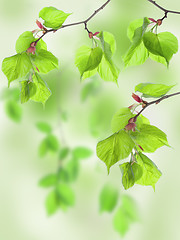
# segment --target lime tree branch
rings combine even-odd
[[[172,94],[166,95],[165,95],[162,97],[156,100],[149,102],[147,102],[143,101],[143,107],[140,112],[135,115],[135,117],[133,117],[133,119],[134,121],[132,122],[136,122],[137,118],[140,114],[142,114],[143,111],[150,106],[154,104],[157,104],[164,100],[174,96],[180,95],[180,92],[177,92]]]
[[[154,1],[152,0],[146,0],[151,3],[161,10],[164,11],[164,15],[165,14],[163,18],[161,20],[165,19],[166,17],[167,19],[167,14],[170,13],[176,14],[180,14],[180,11],[177,11],[169,10],[161,6]]]
[[[36,45],[37,43],[40,39],[41,39],[48,33],[52,32],[56,32],[58,30],[68,27],[79,25],[83,25],[85,26],[85,30],[89,33],[90,31],[88,30],[87,23],[93,18],[102,10],[109,4],[111,0],[107,0],[103,5],[96,10],[95,10],[93,14],[92,14],[86,19],[82,21],[77,22],[64,25],[63,25],[58,29],[50,29],[48,30],[44,28],[44,32],[42,36],[38,38],[35,42]]]

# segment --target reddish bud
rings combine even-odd
[[[92,39],[93,37],[93,33],[91,32],[89,32],[89,38]]]
[[[128,108],[131,110],[135,109],[137,106],[136,102],[135,104],[130,105]]]
[[[44,29],[43,25],[37,20],[36,21],[37,26],[41,29]]]
[[[138,146],[143,152],[144,150],[139,144]]]
[[[32,47],[32,46],[28,48],[27,51],[29,53],[35,54],[36,48],[37,47]]]
[[[129,131],[132,130],[134,133],[136,125],[133,121],[132,123],[128,123],[125,127],[125,129]]]
[[[158,18],[157,23],[159,27],[162,23],[162,20],[160,19],[159,20]]]
[[[36,70],[39,72],[40,72],[38,68],[35,66]]]
[[[100,32],[96,32],[92,35],[94,36],[98,35]]]
[[[156,20],[152,18],[148,18],[149,20],[155,23],[157,23],[157,21]]]
[[[137,95],[133,93],[132,94],[133,99],[139,103],[143,102],[143,100]]]

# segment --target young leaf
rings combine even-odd
[[[70,152],[70,149],[67,147],[63,147],[65,148],[61,148],[60,151],[59,156],[59,160],[63,160],[67,157]]]
[[[133,42],[133,38],[135,33],[136,32],[134,31],[140,27],[142,27],[144,19],[143,21],[143,18],[139,19],[137,19],[131,22],[128,27],[127,31],[127,35],[131,42]]]
[[[51,127],[48,123],[42,122],[38,122],[36,125],[37,127],[40,131],[48,134],[52,132],[52,128]]]
[[[68,182],[72,182],[76,180],[78,176],[80,167],[79,165],[79,161],[77,159],[73,158],[67,163],[66,167],[65,165],[65,169],[67,176]]]
[[[130,162],[125,162],[127,163],[124,163],[120,165],[120,169],[122,174],[122,183],[124,187],[125,191],[126,190],[134,185],[135,181],[135,179],[131,164]]]
[[[105,212],[103,211],[111,212],[113,211],[117,204],[118,198],[118,193],[117,189],[116,189],[112,186],[106,184],[102,190],[100,194],[100,200],[99,198],[100,204],[100,212]]]
[[[10,83],[15,80],[21,77],[25,77],[32,67],[32,64],[29,57],[26,52],[22,52],[24,53],[14,55],[14,56],[9,57],[4,59],[2,63],[2,70],[3,72],[6,76],[8,80],[8,86],[10,86]]]
[[[169,145],[167,141],[167,137],[165,133],[156,127],[148,124],[144,124],[140,126],[139,131],[133,132],[130,133],[132,138],[136,144],[141,146],[144,152],[153,152],[157,150],[159,148],[165,145],[168,146],[170,146]]]
[[[14,121],[18,123],[19,122],[21,121],[22,115],[22,109],[20,105],[16,102],[12,100],[8,100],[10,101],[6,102],[5,107],[5,111],[8,117]]]
[[[164,67],[167,67],[168,66],[166,61],[165,58],[151,53],[149,51],[149,56],[151,60],[152,58],[152,60],[160,63],[166,66]]]
[[[85,72],[94,70],[100,64],[102,57],[102,52],[101,48],[97,47],[93,48],[91,48],[87,46],[82,46],[77,50],[75,58],[75,64],[78,68],[82,78]]]
[[[120,132],[115,133],[108,138],[104,140],[99,142],[96,149],[98,158],[100,158],[106,164],[108,172],[109,174],[109,171],[110,167],[120,160],[125,158],[128,157],[132,150],[135,144],[134,143],[131,139],[131,137],[123,130],[118,131]]]
[[[155,190],[155,185],[159,179],[161,175],[162,175],[160,171],[154,163],[148,157],[143,154],[139,152],[139,153],[136,157],[138,164],[142,167],[143,173],[142,177],[136,181],[136,183],[142,185],[147,186],[151,185]]]
[[[161,97],[166,94],[167,94],[168,90],[169,92],[171,88],[175,86],[174,85],[166,86],[168,85],[160,84],[144,83],[140,83],[142,84],[138,84],[135,88],[135,92],[136,91],[143,93],[143,97],[145,94],[145,97],[154,97],[156,98]]]
[[[106,58],[109,60],[111,60],[112,56],[115,52],[116,48],[116,42],[114,37],[111,33],[107,32],[101,32],[99,35],[99,37],[101,41],[102,47],[105,57]]]
[[[76,147],[72,152],[73,156],[77,159],[82,159],[89,158],[92,154],[92,150],[88,148],[84,147]]]
[[[23,33],[22,33],[19,37],[16,42],[16,52],[19,53],[20,53],[27,50],[30,46],[31,43],[35,41],[35,39],[32,32],[31,31],[27,31]]]
[[[39,186],[45,188],[55,186],[56,182],[57,184],[57,179],[58,179],[56,174],[50,174],[42,178],[39,182]]]
[[[150,124],[149,118],[148,120],[145,116],[144,117],[141,113],[140,117],[139,115],[136,122],[136,128],[139,130],[143,124]]]
[[[45,103],[51,95],[51,92],[47,86],[47,85],[43,79],[36,73],[37,74],[33,75],[33,83],[34,83],[36,87],[36,91],[35,95],[31,96],[30,99],[37,102],[41,102],[42,104],[46,104]]]
[[[59,148],[59,144],[58,139],[53,135],[51,134],[47,136],[41,143],[39,147],[39,155],[42,157],[46,155],[48,151],[53,152],[57,152]]]
[[[66,13],[64,13],[64,12],[53,7],[46,7],[42,9],[39,14],[39,18],[40,16],[44,21],[43,25],[49,28],[57,29],[60,28],[68,16],[72,14]]]
[[[21,87],[21,103],[23,103],[27,102],[30,98],[31,97],[35,95],[36,91],[36,86],[33,82],[27,81],[20,81]]]
[[[40,73],[47,73],[52,70],[56,68],[58,68],[58,59],[50,52],[43,49],[40,49],[37,53],[36,55],[32,56],[32,57],[34,64],[38,69]]]
[[[57,210],[59,206],[58,199],[57,195],[55,191],[53,191],[49,193],[46,199],[45,204],[47,213],[49,216],[54,214]]]
[[[111,127],[113,132],[116,132],[124,128],[128,123],[129,119],[133,117],[134,116],[130,110],[129,108],[123,108],[121,109],[117,112],[115,114],[112,119],[111,123]]]
[[[169,62],[173,55],[174,54],[178,51],[178,41],[177,39],[172,33],[168,32],[164,32],[157,34],[155,34],[151,32],[146,32],[143,37],[143,41],[145,46],[148,50],[150,52],[153,54],[163,57],[166,59],[167,64],[169,64]]]
[[[64,183],[59,183],[56,189],[56,190],[58,194],[59,199],[60,203],[62,201],[65,205],[69,206],[73,206],[75,203],[75,198],[73,190],[66,184]]]
[[[36,52],[39,52],[41,49],[46,50],[47,50],[47,44],[42,40],[44,39],[40,39],[37,44],[36,47]],[[36,38],[35,40],[37,40]]]

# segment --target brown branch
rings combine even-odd
[[[160,103],[162,101],[171,97],[178,95],[180,95],[180,92],[176,92],[178,93],[168,94],[170,95],[165,95],[162,97],[156,100],[150,102],[146,102],[145,106],[142,108],[140,112],[133,117],[134,122],[136,122],[137,118],[140,114],[142,114],[143,111],[151,105]]]
[[[58,29],[50,29],[45,31],[42,36],[35,41],[36,45],[38,41],[44,37],[47,33],[52,32],[56,32],[56,31],[61,29],[64,28],[72,26],[84,24],[85,25],[85,29],[88,33],[90,32],[87,27],[87,23],[96,15],[102,10],[106,7],[105,6],[112,0],[107,0],[103,5],[96,10],[95,10],[93,14],[90,14],[92,15],[83,21],[81,21],[77,22],[64,25],[63,25]]]

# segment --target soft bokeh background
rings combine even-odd
[[[100,84],[99,90],[85,101],[81,101],[81,91],[85,84],[91,80],[80,83],[78,71],[74,65],[75,49],[84,44],[91,44],[82,26],[70,27],[53,34],[48,34],[44,39],[48,45],[48,49],[59,58],[60,70],[51,73],[45,77],[52,92],[52,96],[48,101],[44,110],[41,104],[27,103],[23,105],[23,118],[20,124],[16,124],[7,117],[4,110],[4,101],[0,102],[0,194],[0,239],[7,240],[50,240],[79,240],[120,239],[119,235],[115,232],[112,226],[113,214],[99,214],[98,200],[100,191],[106,182],[112,183],[119,189],[120,195],[126,193],[133,197],[137,203],[142,222],[132,225],[124,239],[143,240],[159,239],[158,240],[180,239],[179,224],[180,208],[179,204],[180,200],[180,177],[179,173],[180,163],[179,151],[180,145],[180,126],[179,97],[172,98],[148,109],[144,115],[150,118],[151,123],[166,132],[171,148],[161,148],[155,153],[148,156],[156,163],[163,174],[156,186],[156,193],[149,187],[135,186],[128,191],[124,191],[121,182],[121,174],[117,165],[113,167],[109,176],[107,176],[105,165],[95,156],[95,148],[98,141],[110,135],[110,123],[112,116],[119,108],[127,106],[133,103],[131,96],[135,85],[142,82],[148,82],[172,84],[177,83],[175,91],[180,89],[180,70],[179,65],[180,57],[177,53],[171,61],[169,70],[157,63],[148,60],[144,65],[130,68],[120,73],[119,80],[119,89],[115,84],[104,82],[97,78],[92,79]],[[47,194],[45,190],[39,188],[37,183],[41,177],[56,169],[57,161],[55,156],[49,155],[44,159],[38,158],[38,145],[44,136],[35,128],[36,121],[48,121],[54,128],[54,132],[61,141],[62,131],[67,143],[70,147],[81,145],[91,147],[94,151],[94,156],[89,160],[83,162],[78,179],[73,186],[76,194],[76,205],[65,213],[60,211],[52,217],[47,217],[44,205],[44,201]],[[36,28],[35,22],[41,9],[46,6],[53,6],[66,12],[74,12],[68,19],[67,23],[81,20],[86,18],[96,9],[106,1],[102,0],[51,1],[19,0],[0,0],[0,27],[1,31],[0,60],[15,53],[14,45],[19,35],[26,30],[32,30]],[[88,26],[93,32],[102,30],[111,32],[115,35],[117,42],[117,52],[115,58],[121,67],[122,63],[121,58],[131,44],[126,36],[127,27],[132,20],[146,16],[157,19],[162,17],[163,13],[145,0],[113,0],[110,4],[91,21]],[[169,15],[159,30],[172,32],[180,39],[179,23],[180,17],[176,15]],[[178,0],[169,1],[159,0],[158,3],[168,8],[180,11],[180,4]],[[60,124],[59,108],[67,113],[68,121]],[[0,89],[7,88],[7,81],[4,75],[0,71]]]

